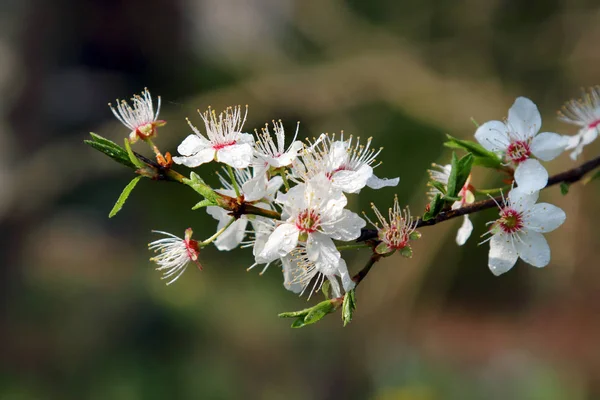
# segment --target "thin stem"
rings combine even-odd
[[[352,280],[355,282],[356,286],[358,286],[361,281],[365,278],[371,269],[374,264],[382,258],[382,256],[376,253],[373,253],[366,264],[357,274],[353,276]]]
[[[230,165],[227,165],[227,169],[234,189],[237,197],[240,197],[240,192],[237,181],[236,181],[233,169],[232,168]]]
[[[341,245],[336,247],[338,251],[339,250],[347,250],[365,248],[370,247],[370,245],[366,243],[354,243],[356,244]]]
[[[231,219],[224,227],[219,230],[212,236],[207,239],[206,240],[199,243],[200,246],[203,247],[211,243],[215,240],[222,234],[223,234],[226,229],[229,228],[236,219],[237,218],[231,218]]]
[[[507,191],[511,188],[509,187],[504,187],[504,188],[484,189],[475,189],[476,194],[489,195],[499,194],[500,193],[504,191]]]
[[[284,186],[285,186],[286,192],[289,191],[290,187],[287,177],[287,173],[284,167],[282,167],[279,172],[279,173],[282,178]]]

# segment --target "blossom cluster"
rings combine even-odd
[[[538,202],[539,192],[548,185],[549,175],[543,164],[570,150],[573,160],[582,154],[583,147],[597,138],[600,124],[600,86],[585,92],[582,100],[567,102],[558,119],[581,127],[574,136],[541,131],[541,113],[532,101],[523,97],[516,98],[505,120],[490,121],[478,126],[474,133],[474,142],[450,138],[449,147],[465,150],[466,155],[459,160],[454,153],[451,165],[434,165],[429,172],[429,204],[423,217],[414,220],[409,210],[400,206],[397,196],[386,216],[373,205],[375,222],[348,209],[348,197],[364,190],[398,186],[399,178],[380,178],[374,174],[382,148],[375,147],[371,137],[365,141],[355,136],[322,134],[313,140],[298,141],[299,122],[293,135],[287,135],[282,121],[274,121],[251,133],[245,131],[248,107],[234,106],[218,112],[211,108],[199,113],[204,126],[198,127],[188,119],[191,132],[177,148],[178,155],[162,154],[152,141],[166,121],[159,120],[160,98],[155,112],[152,98],[147,90],[132,99],[132,105],[119,101],[116,109],[111,106],[113,113],[131,132],[125,142],[127,153],[118,161],[136,167],[139,175],[150,177],[157,171],[170,171],[173,163],[191,168],[210,163],[218,164],[219,188],[212,189],[195,172],[188,180],[177,173],[179,182],[187,184],[205,197],[195,208],[205,207],[207,213],[217,221],[216,233],[204,241],[192,240],[192,229],[188,228],[183,239],[165,232],[156,232],[165,236],[148,245],[158,254],[152,258],[169,284],[178,279],[190,264],[200,265],[199,260],[203,246],[213,245],[223,252],[242,247],[252,247],[254,261],[248,270],[260,266],[262,275],[271,264],[282,268],[285,288],[296,293],[313,293],[326,284],[332,299],[353,298],[348,310],[354,307],[354,294],[346,296],[362,278],[352,277],[339,249],[346,247],[371,247],[371,263],[397,252],[406,257],[412,257],[411,241],[421,237],[416,228],[444,214],[464,217],[455,239],[458,245],[464,245],[475,229],[469,214],[486,199],[477,201],[477,196],[489,196],[498,207],[498,217],[490,222],[482,243],[490,243],[488,266],[493,274],[499,275],[511,269],[519,258],[536,267],[543,267],[550,263],[550,248],[543,234],[555,230],[566,220],[565,212],[554,205]],[[475,186],[472,169],[474,165],[492,168],[505,175],[505,187],[483,190]],[[138,140],[148,143],[157,155],[156,166],[141,164],[129,147]],[[114,157],[122,149],[94,134],[96,148]],[[367,221],[375,228],[374,234],[364,240]],[[137,178],[123,192],[128,194],[137,182]],[[335,302],[326,306],[335,308],[340,304]]]

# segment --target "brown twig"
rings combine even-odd
[[[479,201],[467,206],[458,209],[445,211],[438,214],[436,218],[425,221],[419,219],[416,226],[417,228],[434,225],[461,216],[478,212],[487,209],[493,208],[502,203],[502,197],[498,196],[490,199]],[[564,183],[573,183],[582,179],[586,174],[600,166],[600,156],[579,166],[555,175],[549,178],[547,186],[544,189],[557,184]],[[373,229],[363,229],[361,236],[356,240],[359,242],[377,238],[377,231]]]

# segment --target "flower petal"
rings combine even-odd
[[[568,139],[556,133],[546,132],[542,132],[534,137],[531,143],[531,152],[538,158],[544,161],[549,161],[557,157],[564,151],[568,144]]]
[[[529,159],[519,164],[514,173],[515,181],[520,189],[528,193],[533,193],[534,191],[538,191],[542,189],[547,185],[548,177],[548,173],[538,160],[533,159]]]
[[[177,150],[181,155],[185,156],[189,156],[198,152],[207,147],[212,147],[209,141],[203,137],[195,134],[191,134],[185,138],[183,142],[178,146]]]
[[[484,124],[479,126],[475,132],[475,139],[484,147],[489,151],[500,152],[506,151],[510,142],[508,135],[508,129],[504,123],[500,121],[489,121]]]
[[[195,154],[191,155],[192,156],[173,157],[173,161],[177,164],[184,165],[191,168],[196,167],[209,162],[213,160],[215,156],[215,150],[209,147],[208,148],[204,148]]]
[[[339,275],[341,279],[344,290],[347,292],[355,288],[356,285],[349,273],[348,270],[346,263],[344,259],[340,259],[340,261],[337,268],[338,270]]]
[[[367,186],[373,189],[380,189],[384,187],[394,187],[398,185],[399,181],[399,177],[393,178],[379,178],[375,175],[373,174],[367,181]]]
[[[535,135],[541,127],[541,117],[537,107],[530,99],[523,97],[518,97],[510,109],[508,113],[507,121],[511,128],[512,128],[519,134],[522,139],[527,139]]]
[[[324,233],[336,240],[349,241],[357,239],[361,233],[361,228],[366,227],[366,222],[357,214],[349,210],[343,209],[341,217],[332,223],[322,226]]]
[[[489,253],[488,266],[494,275],[498,276],[506,272],[512,268],[518,259],[518,255],[509,236],[503,233],[499,233],[494,235],[490,241],[490,249]]]
[[[563,224],[566,218],[565,212],[560,208],[551,204],[545,203],[541,203],[533,205],[529,212],[524,215],[524,221],[525,227],[536,232],[550,232],[556,229]]]
[[[246,218],[240,218],[232,223],[214,242],[215,246],[221,251],[229,251],[238,247],[244,238],[248,221]],[[222,229],[221,223],[219,223],[218,229]]]
[[[296,279],[299,276],[305,272],[298,264],[298,262],[291,257],[287,256],[282,258],[282,267],[284,279],[284,287],[288,290],[298,294],[302,293],[304,289],[304,285]]]
[[[298,234],[299,232],[297,228],[294,224],[289,224],[285,223],[277,227],[269,237],[262,251],[257,258],[256,262],[263,263],[270,262],[276,259],[284,256],[291,252],[296,247],[298,240]]]
[[[545,267],[550,261],[550,249],[546,240],[542,234],[531,230],[523,230],[519,236],[520,240],[515,240],[515,245],[519,256],[526,262],[536,267]]]
[[[531,193],[525,190],[520,187],[516,187],[510,191],[508,195],[508,199],[510,203],[512,208],[519,212],[523,212],[527,211],[532,208],[537,201],[539,197],[539,192],[537,191]]]
[[[464,245],[470,236],[473,230],[473,225],[471,221],[470,220],[468,215],[464,215],[463,223],[459,229],[457,233],[456,239],[456,243],[460,246]]]
[[[235,168],[245,168],[249,166],[252,160],[253,153],[253,149],[251,145],[247,143],[240,144],[236,144],[225,147],[216,151],[216,160],[231,166]]]
[[[342,170],[333,174],[332,179],[332,186],[341,190],[347,193],[359,193],[361,189],[365,187],[369,179],[373,174],[373,169],[368,165],[362,165],[357,171],[347,170]]]
[[[309,235],[306,246],[307,255],[308,259],[314,262],[319,270],[321,272],[327,275],[331,275],[335,273],[338,264],[341,257],[341,255],[330,237],[320,232],[314,232]]]

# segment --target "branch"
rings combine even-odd
[[[417,228],[435,225],[442,222],[465,215],[496,207],[496,203],[501,204],[503,200],[501,196],[480,201],[458,209],[445,211],[441,212],[433,219],[426,221],[419,219],[416,226]],[[563,183],[573,183],[579,181],[589,172],[600,167],[600,156],[579,166],[555,175],[549,178],[547,186],[544,189],[557,184]],[[359,242],[377,238],[377,231],[373,229],[363,229],[361,236],[356,240]]]

